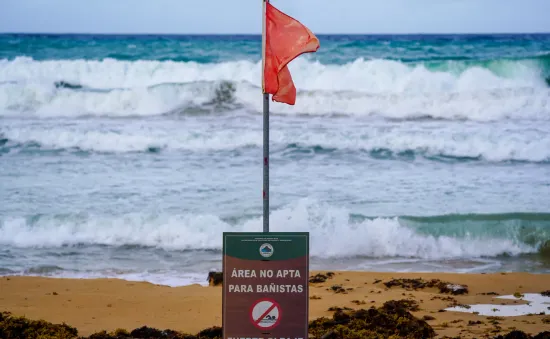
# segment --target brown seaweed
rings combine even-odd
[[[5,339],[70,339],[77,338],[78,333],[77,329],[66,324],[54,324],[41,320],[30,320],[24,317],[18,317],[14,316],[9,312],[2,312],[0,315],[0,338]]]
[[[311,321],[309,325],[310,338],[321,339],[362,339],[433,338],[437,335],[434,330],[425,320],[416,318],[409,311],[417,309],[416,302],[409,300],[404,299],[388,301],[378,308],[352,310],[346,307],[342,308],[335,307],[330,309],[336,310],[331,318],[322,317]],[[213,327],[205,329],[196,334],[189,334],[167,329],[163,330],[144,326],[135,329],[130,332],[124,329],[118,329],[112,332],[102,331],[97,332],[87,337],[79,336],[77,329],[66,324],[56,324],[42,320],[31,320],[25,317],[15,316],[8,312],[0,312],[0,338],[5,339],[222,339],[222,327]],[[509,333],[492,337],[496,339],[550,339],[550,332],[546,331],[532,336],[522,331],[514,330]],[[483,323],[470,321],[469,326]],[[425,319],[432,319],[428,315]]]
[[[398,279],[391,279],[390,281],[384,282],[384,285],[389,288],[396,287],[400,287],[409,290],[415,290],[427,288],[438,288],[441,293],[445,293],[455,295],[468,294],[468,286],[466,285],[455,284],[448,282],[442,281],[438,279],[425,280],[421,278],[410,279],[404,278]]]
[[[309,283],[321,283],[326,282],[326,281],[334,276],[334,273],[332,272],[326,272],[325,274],[321,273],[319,273],[309,278]]]
[[[540,333],[534,336],[532,336],[522,331],[516,330],[514,330],[505,335],[500,335],[493,338],[496,339],[550,339],[550,332],[546,331]]]
[[[382,306],[378,308],[363,309],[346,311],[340,309],[335,311],[331,319],[324,317],[310,322],[309,331],[314,338],[350,339],[407,338],[435,338],[435,332],[431,326],[425,321],[415,317],[408,311],[412,308],[416,308],[417,305],[409,300],[400,300],[396,301],[392,300],[387,302]]]

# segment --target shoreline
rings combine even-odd
[[[404,299],[417,301],[419,309],[410,313],[415,317],[423,319],[441,336],[472,338],[488,333],[496,336],[517,329],[534,335],[545,330],[550,330],[550,296],[543,298],[545,314],[508,316],[493,316],[471,313],[475,307],[466,305],[491,304],[501,312],[507,306],[517,309],[529,299],[530,293],[537,294],[550,289],[550,275],[541,273],[425,273],[421,272],[407,273],[386,272],[334,271],[335,275],[322,282],[310,283],[309,321],[322,317],[331,317],[333,313],[329,308],[367,309],[373,306],[380,307],[387,301]],[[79,279],[29,276],[2,276],[0,280],[0,312],[10,312],[15,316],[23,316],[35,320],[42,319],[55,323],[66,323],[77,328],[81,336],[104,330],[111,331],[121,328],[129,330],[143,326],[193,333],[214,326],[221,326],[222,287],[218,286],[203,286],[198,284],[176,287],[171,287],[145,282],[106,278],[83,278]],[[468,293],[456,295],[441,292],[435,287],[423,287],[413,280],[408,282],[418,285],[416,290],[402,285],[408,281],[394,279],[419,279],[426,281],[435,279],[468,287]],[[310,277],[327,271],[311,270]],[[540,301],[531,301],[529,307],[537,306]],[[449,306],[458,306],[460,311],[450,310]],[[497,297],[511,295],[512,300]],[[343,291],[330,287],[340,285]],[[514,293],[522,298],[516,299]],[[390,283],[389,287],[383,283]]]
[[[73,275],[33,273],[6,273],[0,274],[0,279],[11,278],[39,278],[80,281],[91,280],[91,281],[110,280],[117,280],[132,283],[143,283],[161,287],[178,288],[182,288],[192,286],[198,286],[207,287],[210,285],[208,277],[210,273],[221,273],[221,271],[211,271],[203,274],[199,280],[199,274],[194,272],[195,277],[183,277],[156,279],[154,278],[135,278],[135,274],[95,275]],[[310,276],[318,273],[329,272],[360,274],[364,273],[384,275],[412,275],[423,276],[446,275],[467,276],[490,275],[509,275],[518,274],[532,276],[548,276],[550,280],[550,272],[542,271],[527,271],[523,270],[511,271],[482,271],[478,272],[462,271],[454,271],[444,270],[440,271],[432,270],[415,270],[411,271],[403,270],[384,270],[370,271],[350,269],[345,270],[339,269],[322,269],[317,268],[309,270]]]

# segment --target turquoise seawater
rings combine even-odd
[[[271,102],[271,230],[276,231],[310,231],[312,268],[369,270],[482,272],[499,271],[550,272],[550,35],[519,35],[319,36],[322,45],[317,53],[300,56],[289,67],[299,93],[295,107]],[[208,270],[221,268],[222,231],[262,231],[262,153],[261,36],[153,36],[25,35],[0,35],[0,274],[30,274],[81,277],[113,276],[173,285],[205,283]]]

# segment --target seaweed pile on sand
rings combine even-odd
[[[221,327],[213,327],[205,329],[194,335],[171,330],[161,330],[145,326],[129,331],[121,328],[111,332],[101,331],[93,334],[87,337],[78,335],[78,330],[66,324],[55,324],[42,320],[31,320],[24,317],[13,316],[10,312],[2,312],[0,315],[0,338],[3,339],[222,339],[222,331]]]
[[[453,283],[442,281],[438,279],[425,280],[420,278],[412,279],[400,278],[402,279],[393,279],[384,283],[385,286],[389,288],[396,287],[400,287],[406,290],[415,290],[429,288],[435,288],[439,289],[439,292],[442,293],[456,295],[469,294],[468,286],[466,285],[453,284]]]
[[[550,339],[550,332],[546,331],[542,332],[539,333],[534,336],[532,336],[522,331],[516,330],[514,330],[505,335],[500,335],[493,338],[494,339]]]
[[[392,300],[385,303],[379,308],[372,307],[368,309],[350,310],[336,308],[331,320],[325,317],[316,319],[309,324],[309,332],[314,338],[333,339],[356,339],[409,338],[413,339],[434,338],[436,334],[433,328],[425,321],[414,317],[409,311],[412,306],[409,300],[400,300],[396,301]]]
[[[2,312],[0,315],[0,338],[5,339],[55,339],[69,339],[78,338],[78,333],[77,329],[65,324],[55,324],[41,320],[30,320],[24,317],[18,317],[12,316],[10,312]]]
[[[309,283],[323,283],[330,279],[334,276],[334,273],[332,272],[326,272],[325,274],[321,273],[318,273],[314,275],[309,277]]]
[[[392,300],[377,308],[353,310],[345,308],[332,308],[334,313],[331,319],[324,317],[311,321],[309,325],[310,339],[398,339],[435,338],[436,334],[432,327],[423,320],[416,318],[408,311],[416,306],[408,300]],[[66,324],[56,324],[42,320],[33,320],[23,317],[14,316],[8,312],[1,312],[0,317],[0,338],[5,339],[222,339],[222,327],[213,327],[203,330],[196,334],[189,334],[167,329],[161,330],[145,326],[129,331],[120,328],[111,332],[103,331],[97,332],[89,336],[79,336],[77,329]],[[542,332],[534,336],[516,330],[507,334],[493,337],[495,339],[550,339],[550,332]]]

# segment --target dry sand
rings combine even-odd
[[[70,279],[27,277],[1,277],[0,282],[0,311],[9,311],[16,315],[58,323],[64,322],[77,328],[82,336],[101,330],[111,331],[117,328],[133,329],[144,325],[164,329],[171,329],[191,333],[216,325],[221,326],[221,313],[222,291],[221,287],[195,285],[182,287],[169,287],[140,282],[135,282],[113,279]],[[509,332],[513,328],[533,334],[550,330],[549,315],[534,315],[507,317],[495,320],[481,315],[448,311],[439,312],[453,304],[495,304],[496,309],[502,304],[520,304],[524,301],[495,299],[493,295],[486,295],[482,293],[494,292],[501,295],[518,293],[539,293],[550,288],[550,274],[503,273],[491,274],[394,273],[355,272],[336,272],[335,276],[324,283],[310,284],[310,319],[332,315],[328,308],[334,306],[358,309],[381,305],[387,300],[413,299],[419,302],[420,310],[412,313],[420,318],[426,315],[436,318],[428,321],[440,336],[460,336],[464,338],[481,337],[489,332],[492,336]],[[412,291],[397,287],[388,288],[382,283],[393,278],[409,278],[438,279],[468,286],[470,292],[466,295],[451,296],[439,293],[436,288]],[[347,294],[335,293],[328,288],[335,284],[340,284],[347,290]],[[468,325],[469,321],[482,321],[484,324]]]

